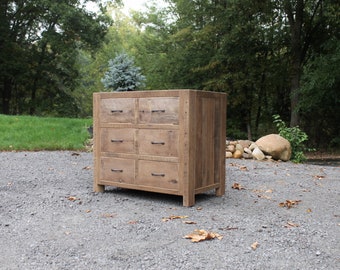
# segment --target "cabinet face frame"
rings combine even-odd
[[[183,206],[191,206],[195,204],[195,195],[215,188],[217,197],[225,194],[225,157],[226,111],[226,94],[194,90],[154,90],[152,91],[144,91],[97,93],[93,93],[94,151],[94,178],[93,187],[95,192],[103,192],[106,185],[178,195],[183,197]],[[133,160],[134,168],[134,179],[126,181],[111,181],[104,176],[102,159],[115,158],[119,160]],[[148,178],[142,168],[156,168],[152,163],[159,164],[164,164],[166,173],[156,172]],[[131,134],[125,139],[120,138],[119,133]],[[115,174],[119,174],[118,169],[112,168]],[[176,168],[177,172],[171,173],[170,169]],[[141,142],[144,136],[149,142]],[[169,147],[169,143],[176,144],[173,148]],[[114,134],[111,139],[108,134]],[[152,138],[159,131],[159,135]]]

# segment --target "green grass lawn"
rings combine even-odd
[[[22,116],[9,116],[0,114],[0,151],[10,151],[14,150],[21,151],[26,150],[30,151],[45,150],[84,150],[86,141],[90,138],[87,129],[92,123],[92,119],[82,119],[60,118],[44,117]]]

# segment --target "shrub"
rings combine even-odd
[[[286,139],[290,142],[292,149],[292,155],[291,160],[296,163],[300,163],[306,160],[306,156],[304,154],[305,151],[311,151],[314,149],[310,149],[306,147],[304,143],[308,140],[308,135],[299,128],[298,126],[294,127],[287,127],[284,121],[282,120],[281,119],[279,115],[273,115],[274,120],[273,121],[277,128],[280,136],[284,137]]]
[[[101,81],[104,85],[104,87],[113,91],[130,91],[135,90],[140,87],[144,86],[145,76],[141,75],[140,68],[134,65],[134,60],[126,54],[122,53],[117,56],[113,59],[109,60],[109,65],[108,70],[105,74]]]

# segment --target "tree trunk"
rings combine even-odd
[[[10,114],[10,103],[12,95],[12,83],[10,79],[8,78],[4,78],[3,84],[2,99],[2,113],[7,115]]]
[[[285,0],[285,12],[286,12],[290,28],[290,43],[291,47],[290,56],[290,84],[291,114],[290,125],[291,127],[299,125],[300,118],[300,114],[298,110],[299,100],[299,95],[300,79],[302,71],[302,52],[303,48],[302,35],[303,17],[304,5],[304,0],[296,0],[295,11],[293,8],[291,1]]]

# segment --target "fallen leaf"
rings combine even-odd
[[[252,249],[255,250],[258,248],[259,244],[258,242],[254,242],[251,246]]]
[[[75,201],[80,199],[74,196],[69,196],[67,199],[71,201]]]
[[[91,166],[87,166],[82,169],[84,170],[91,170]]]
[[[282,207],[287,207],[289,209],[301,202],[301,200],[287,200],[284,202],[279,203],[279,206]]]
[[[306,211],[307,213],[311,213],[312,211],[311,207],[310,209],[309,207]]]
[[[274,191],[270,189],[269,189],[264,192],[266,193],[272,193]]]
[[[203,207],[197,207],[196,210],[200,210],[199,211],[203,209]]]
[[[164,218],[161,219],[163,220],[161,221],[166,222],[170,220],[179,219],[184,219],[189,217],[187,216],[179,216],[171,215],[171,216]]]
[[[73,156],[79,156],[81,154],[74,152],[70,155]]]
[[[101,215],[103,218],[112,218],[116,216],[118,214],[109,213],[105,213]]]
[[[127,223],[129,224],[137,224],[139,222],[136,220],[132,220]]]
[[[234,183],[232,186],[232,189],[241,190],[246,189],[238,183]]]
[[[240,166],[239,169],[243,171],[248,171],[247,167],[245,166]]]
[[[271,200],[271,197],[269,196],[259,194],[258,197],[261,198]]]
[[[325,176],[317,175],[315,175],[314,178],[316,178],[320,180],[325,178]]]
[[[183,221],[184,224],[198,224],[196,222],[192,221],[188,221],[190,220],[186,221]]]
[[[219,230],[237,230],[240,228],[236,227],[228,227],[230,226],[223,228],[219,228]]]
[[[89,213],[92,211],[89,209],[88,209],[84,212]]]
[[[207,240],[215,239],[216,238],[220,240],[224,237],[223,236],[217,233],[211,232],[204,230],[200,230],[196,229],[195,231],[190,234],[184,236],[184,238],[189,239],[191,239],[191,242],[199,242]]]
[[[299,227],[301,225],[297,224],[296,224],[292,222],[288,221],[287,224],[284,225],[284,227],[289,228],[295,227]]]

